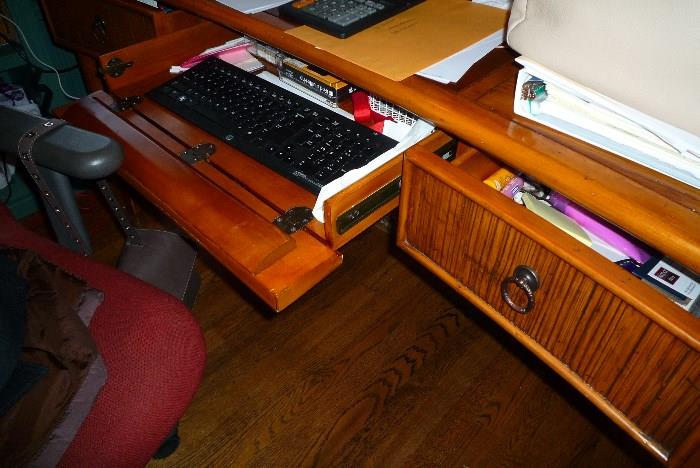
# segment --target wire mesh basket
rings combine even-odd
[[[371,95],[369,97],[370,108],[374,111],[385,116],[390,117],[396,122],[401,122],[411,127],[417,119],[417,116],[400,107],[394,105],[381,100]]]

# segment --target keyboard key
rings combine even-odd
[[[315,0],[302,5],[297,2],[291,2],[278,7],[282,15],[325,32],[342,38],[347,37],[384,20],[402,11],[420,3],[425,0]]]

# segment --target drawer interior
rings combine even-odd
[[[645,282],[650,285],[670,299],[676,301],[683,309],[697,317],[700,316],[700,299],[693,304],[694,297],[684,302],[679,297],[674,295],[662,286],[657,286],[651,273],[643,274],[638,272],[645,271],[658,260],[662,261],[659,268],[668,263],[696,280],[700,277],[691,270],[682,265],[682,261],[676,261],[665,256],[660,252],[644,244],[622,229],[591,213],[584,209],[580,211],[590,216],[589,222],[597,224],[619,236],[623,241],[627,239],[635,243],[629,247],[633,249],[639,247],[640,254],[651,256],[647,266],[643,265],[636,261],[619,259],[613,255],[625,252],[616,252],[611,255],[610,251],[618,250],[613,248],[608,251],[597,249],[593,246],[589,247],[590,255],[602,254],[616,267],[625,268],[629,271],[637,270],[639,278],[645,278]],[[462,144],[458,155],[453,163],[466,177],[475,181],[484,181],[497,171],[505,169],[514,174],[518,174],[517,170],[507,166],[479,151]],[[527,177],[527,175],[519,174],[536,184],[537,182]],[[585,232],[593,238],[597,233]],[[605,243],[600,238],[596,241],[600,244]],[[541,217],[538,222],[544,222]],[[584,224],[585,229],[590,227]],[[546,186],[544,190],[550,190]]]

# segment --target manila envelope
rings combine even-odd
[[[507,11],[465,0],[427,0],[422,3],[346,39],[339,39],[306,26],[291,29],[285,32],[350,62],[395,81],[400,81],[476,43],[506,26]]]

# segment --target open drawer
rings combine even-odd
[[[99,59],[105,67],[113,59],[132,64],[119,76],[106,79],[111,93],[97,92],[62,110],[60,116],[74,125],[115,138],[125,149],[125,161],[119,175],[174,221],[194,240],[208,251],[275,310],[281,311],[340,265],[342,257],[338,249],[397,206],[402,156],[398,156],[324,202],[324,223],[313,219],[301,229],[284,231],[272,221],[299,208],[313,208],[316,196],[145,97],[146,92],[169,78],[168,68],[208,48],[234,38],[237,34],[210,23],[202,24],[111,53]],[[189,151],[204,144],[215,151],[204,158],[189,158]],[[441,139],[429,138],[424,144],[430,149],[443,143]],[[175,43],[181,48],[173,53]]]
[[[190,164],[182,157],[189,140],[204,141],[205,136],[181,122],[174,134],[158,127],[135,109],[119,112],[112,97],[102,92],[98,92],[65,109],[61,116],[76,126],[114,138],[122,144],[126,156],[119,175],[174,221],[194,240],[208,251],[275,310],[282,310],[336,268],[342,262],[342,256],[306,229],[286,234],[272,222],[281,213],[263,199],[248,190],[224,172],[218,170],[215,162],[203,160]],[[213,159],[233,159],[232,164],[249,162],[253,165],[258,164],[225,145],[220,145]],[[165,112],[146,101],[142,106],[155,112]],[[175,124],[174,116],[168,114],[164,127]]]
[[[632,436],[662,460],[682,464],[697,451],[700,438],[700,321],[635,277],[493,189],[481,182],[494,162],[472,148],[456,158],[457,164],[450,164],[415,146],[408,151],[404,162],[398,236],[399,246],[462,294],[565,378]],[[538,280],[539,288],[513,288],[520,265],[526,267]],[[532,308],[523,314],[529,301]]]

